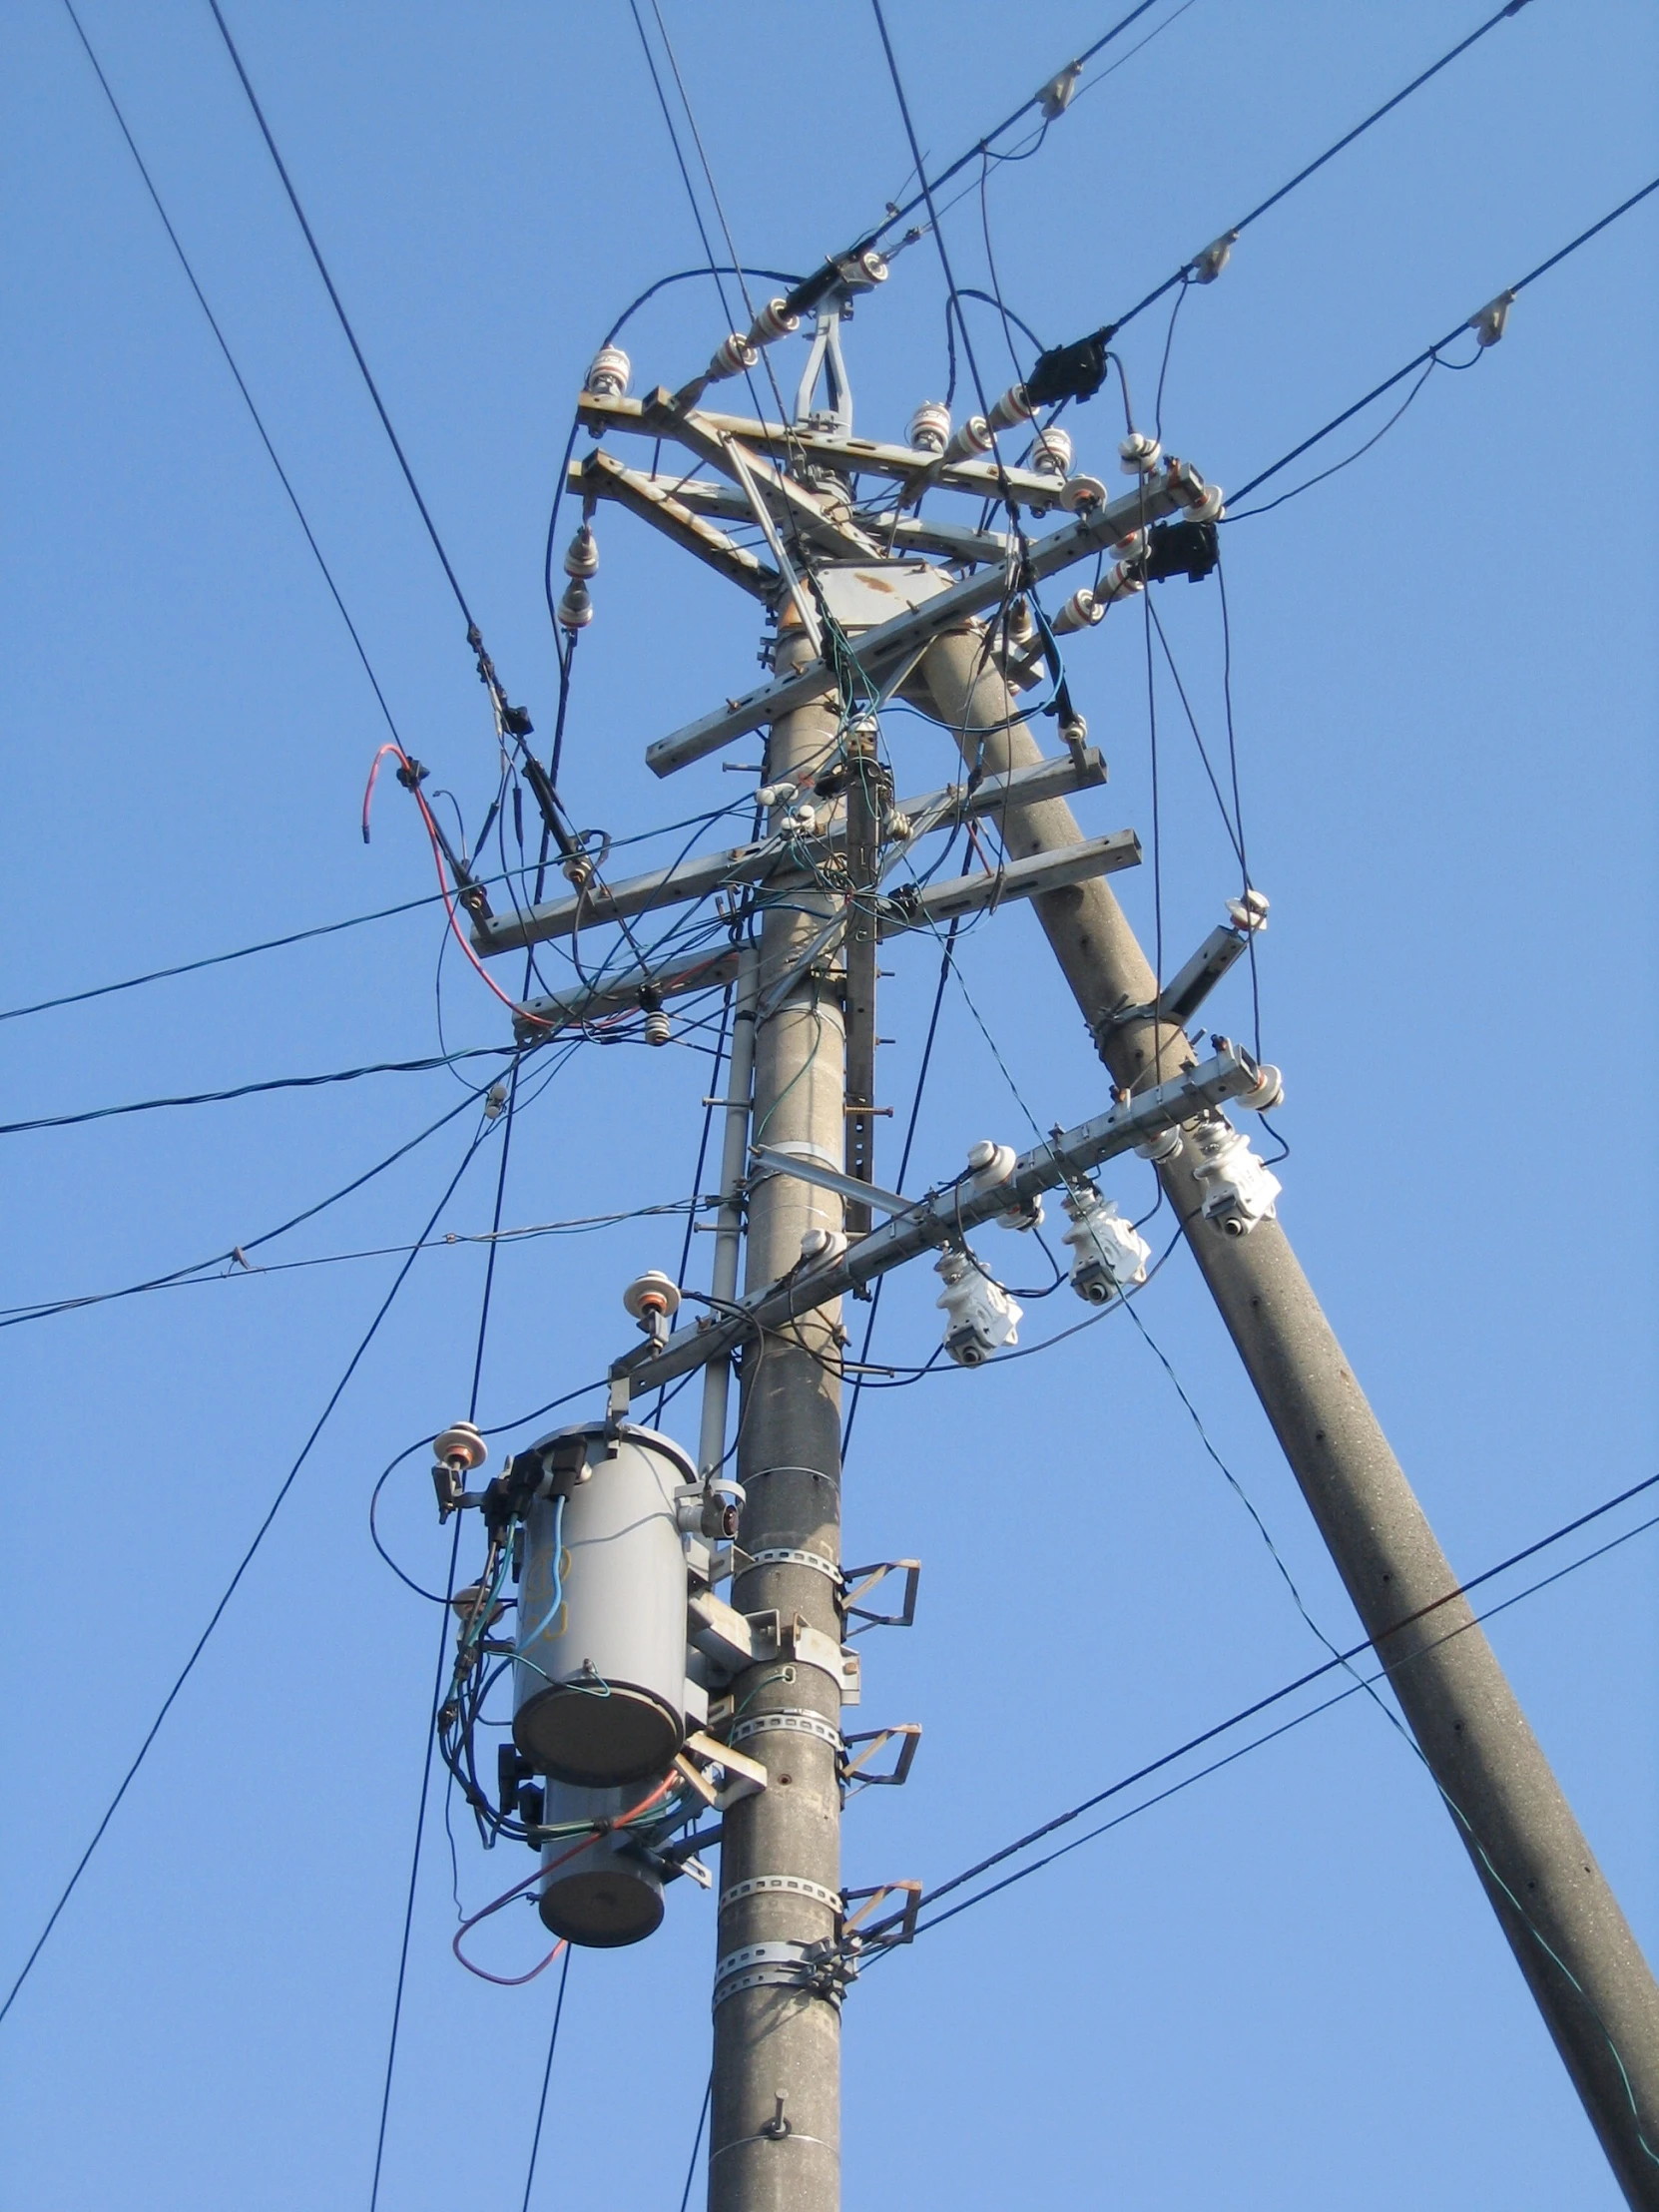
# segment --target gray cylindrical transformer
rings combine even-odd
[[[565,1782],[597,1790],[662,1776],[685,1737],[687,1571],[674,1494],[697,1478],[683,1449],[656,1431],[624,1424],[612,1440],[599,1425],[562,1431],[537,1446],[551,1472],[526,1515],[525,1558],[518,1599],[519,1641],[515,1675],[514,1740],[537,1770]]]
[[[587,1840],[553,1837],[543,1847],[543,1863],[548,1875],[538,1901],[541,1920],[552,1934],[580,1946],[616,1947],[640,1940],[654,1933],[664,1916],[662,1877],[622,1833],[606,1833]],[[549,1825],[616,1818],[631,1809],[642,1793],[638,1784],[601,1791],[576,1789],[554,1782],[547,1787],[544,1818]]]

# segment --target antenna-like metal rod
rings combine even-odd
[[[1262,1221],[1249,1235],[1228,1238],[1200,1218],[1191,1157],[1179,1152],[1160,1169],[1165,1190],[1407,1721],[1621,2186],[1633,2207],[1659,2206],[1659,1987],[1466,1599],[1446,1597],[1459,1585],[1277,1220]],[[1131,1088],[1167,1080],[1192,1062],[1192,1047],[1174,1022],[1155,1018],[1156,978],[1107,883],[1097,879],[1034,900],[1040,921],[1113,1076]],[[920,666],[940,720],[990,773],[1003,774],[1039,756],[1003,679],[984,666],[977,638],[960,632],[933,643]],[[1009,809],[1001,824],[1008,850],[1020,858],[1069,845],[1083,835],[1064,799]]]

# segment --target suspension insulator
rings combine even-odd
[[[709,381],[723,380],[755,367],[759,360],[759,349],[746,335],[733,331],[722,343],[715,353],[706,372]]]
[[[572,580],[557,606],[557,617],[561,627],[573,633],[587,626],[593,619],[594,609],[590,593],[585,582],[579,576]]]
[[[993,403],[986,420],[992,434],[1011,428],[1031,418],[1033,410],[1024,382],[1016,382]]]
[[[757,346],[768,345],[799,330],[801,317],[789,308],[787,301],[781,297],[770,299],[760,310],[749,333],[749,342]]]
[[[599,559],[596,538],[590,524],[584,522],[572,539],[564,557],[564,568],[567,575],[573,578],[589,579],[598,571]]]
[[[951,463],[978,458],[990,450],[993,442],[993,435],[985,417],[981,415],[972,415],[956,430],[945,449],[944,458]]]

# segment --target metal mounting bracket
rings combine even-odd
[[[842,1787],[849,1795],[871,1786],[902,1786],[908,1777],[922,1733],[921,1724],[894,1724],[884,1728],[846,1736],[843,1740],[845,1753],[849,1755],[856,1744],[867,1747],[855,1757],[843,1756],[838,1770]],[[864,1772],[866,1767],[886,1746],[898,1740],[899,1748],[891,1768],[881,1772]]]
[[[765,1790],[770,1780],[763,1764],[695,1730],[689,1735],[674,1762],[674,1769],[711,1808],[722,1812],[735,1803]],[[707,1770],[717,1767],[724,1771],[725,1781],[717,1785]]]
[[[859,1948],[866,1951],[873,1946],[889,1947],[910,1942],[915,1935],[917,1916],[925,1887],[916,1881],[901,1881],[843,1891],[844,1905],[849,1908],[858,1900],[866,1901],[856,1913],[851,1913],[843,1922],[841,1938],[854,1937]],[[905,1901],[901,1910],[867,1926],[863,1925],[868,1914],[876,1911],[885,1900],[902,1895]]]
[[[908,1627],[913,1624],[921,1564],[918,1559],[897,1559],[842,1571],[842,1607],[844,1619],[860,1621],[861,1627],[847,1631],[850,1637],[878,1626]],[[878,1613],[869,1610],[856,1602],[880,1585],[889,1574],[901,1571],[906,1577],[900,1613]]]

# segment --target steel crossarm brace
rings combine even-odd
[[[585,500],[604,498],[615,501],[662,532],[670,540],[755,597],[771,604],[784,586],[781,574],[695,512],[668,479],[652,477],[626,468],[600,448],[569,468],[571,489]],[[740,512],[747,516],[747,506],[740,503]]]
[[[938,466],[935,454],[922,449],[796,428],[750,418],[697,410],[697,423],[705,433],[732,435],[751,451],[787,460],[800,456],[847,471],[884,476],[906,486],[923,475],[941,487],[997,500],[1005,496],[1005,485],[1029,511],[1040,514],[1058,506],[1062,487],[1053,475],[986,461],[966,461]],[[672,411],[672,395],[660,389],[642,398],[605,398],[584,392],[578,405],[582,423],[597,434],[611,429],[650,436],[683,438],[676,423],[688,419],[659,412],[665,401]]]
[[[889,511],[864,516],[870,534],[894,553],[933,553],[953,562],[999,564],[1006,560],[1009,543],[1006,533],[954,523],[942,517],[914,517]],[[716,515],[726,520],[748,522],[752,513],[740,490],[726,483],[665,473],[649,475],[623,470],[630,483],[667,496],[701,516]],[[576,496],[616,497],[608,488],[609,475],[585,476],[594,455],[583,461],[571,460],[567,476],[568,489]]]
[[[650,966],[633,966],[610,977],[596,977],[590,986],[535,998],[514,1009],[514,1041],[525,1047],[548,1042],[565,1027],[639,1009],[641,991],[650,988],[663,998],[724,986],[737,976],[740,947],[727,941],[705,950]]]
[[[493,915],[474,926],[471,942],[485,956],[572,934],[582,929],[700,899],[725,886],[764,883],[782,886],[807,880],[807,874],[775,837],[704,855],[606,885],[595,881],[586,891],[520,911]],[[915,833],[999,814],[1004,809],[1103,785],[1107,780],[1106,764],[1097,750],[1085,747],[1077,754],[1045,760],[1005,776],[988,776],[975,785],[949,785],[898,803],[901,810],[917,828]],[[844,824],[835,823],[821,841],[828,851],[844,844]]]
[[[736,1303],[726,1316],[672,1337],[661,1351],[647,1346],[612,1365],[613,1383],[624,1382],[634,1390],[654,1388],[759,1336],[781,1330],[926,1252],[960,1242],[974,1228],[1014,1211],[1044,1191],[1075,1180],[1107,1160],[1257,1087],[1261,1072],[1249,1055],[1231,1045],[1210,1059],[1021,1155],[1006,1178],[991,1183],[972,1175],[929,1194],[826,1264],[802,1271]],[[768,1163],[776,1174],[796,1172],[784,1156]]]
[[[824,694],[832,680],[823,662],[815,662],[798,673],[772,681],[648,747],[646,762],[657,776],[666,776]],[[1107,549],[1141,527],[1182,508],[1168,470],[1155,470],[1137,489],[1030,543],[1022,580],[1034,582]],[[884,669],[1001,600],[1009,589],[1006,572],[987,568],[970,576],[917,607],[861,634],[856,642],[857,662],[868,679],[877,680]]]
[[[838,558],[865,559],[881,557],[879,543],[856,526],[835,519],[818,494],[773,467],[756,449],[745,456],[760,489],[770,497],[790,526]],[[674,439],[722,474],[732,478],[736,474],[728,440],[747,445],[743,422],[704,415],[694,408],[681,408],[666,387],[658,387],[638,402],[639,416],[627,426],[658,439]]]
[[[879,918],[879,934],[883,939],[913,928],[926,927],[1015,899],[1032,897],[1139,864],[1142,854],[1137,832],[1122,830],[1083,842],[1065,852],[1037,855],[927,885],[919,894],[913,917],[894,900],[884,901]]]

